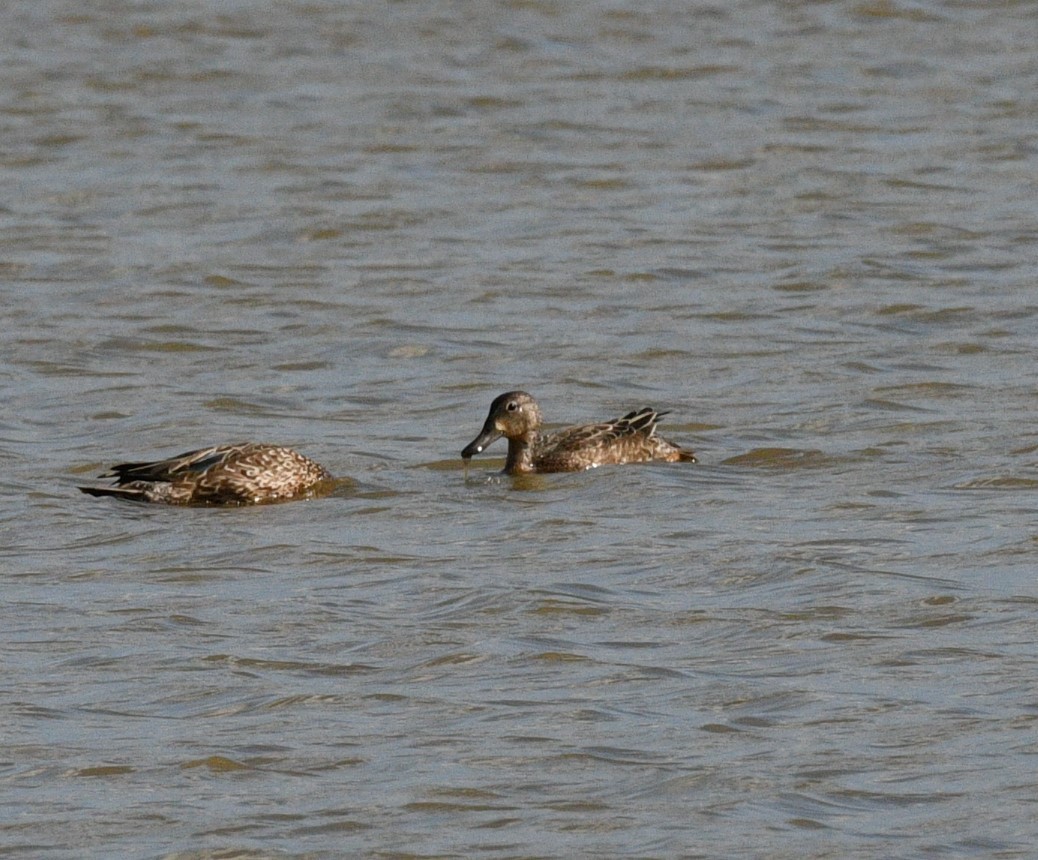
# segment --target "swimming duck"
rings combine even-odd
[[[100,477],[116,477],[115,487],[79,487],[82,492],[96,496],[108,496],[154,503],[180,505],[200,504],[223,505],[241,505],[280,501],[312,495],[319,484],[333,480],[332,475],[319,464],[289,448],[265,444],[245,442],[190,451],[164,460],[117,464]]]
[[[492,403],[482,431],[460,454],[466,460],[483,451],[498,438],[505,436],[508,440],[508,451],[504,472],[512,475],[525,473],[577,471],[604,465],[654,461],[697,462],[693,452],[673,444],[656,434],[658,419],[666,413],[647,408],[636,410],[610,422],[569,427],[547,435],[539,434],[542,418],[539,406],[531,395],[523,391],[513,391],[498,396]]]

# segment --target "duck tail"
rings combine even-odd
[[[89,495],[97,497],[112,497],[134,501],[147,501],[143,490],[139,488],[99,487],[91,487],[81,486],[77,488],[82,492]]]

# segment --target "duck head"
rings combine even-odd
[[[492,443],[503,436],[510,440],[530,444],[535,438],[541,423],[541,415],[539,407],[531,395],[523,391],[512,391],[499,396],[492,402],[488,416],[480,433],[460,454],[465,459],[469,459],[475,454],[481,453]]]

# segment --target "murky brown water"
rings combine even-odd
[[[2,324],[0,706],[3,734],[0,854],[13,857],[1028,857],[1034,854],[1038,701],[1038,433],[1035,429],[1038,19],[1027,2],[554,3],[76,3],[45,0],[0,11],[0,263]],[[74,489],[110,463],[245,438],[292,444],[350,480],[323,501],[243,510],[168,510],[87,498]],[[606,469],[521,483],[488,475],[504,449],[465,472],[457,453],[477,432],[492,396],[519,385],[535,392],[551,422],[602,420],[646,403],[669,410],[665,434],[698,450],[701,465]]]

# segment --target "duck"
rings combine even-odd
[[[330,487],[334,477],[320,464],[287,447],[253,442],[242,442],[189,451],[169,458],[155,461],[122,463],[114,466],[99,478],[115,478],[115,486],[79,486],[82,492],[94,496],[171,505],[249,505],[292,500],[317,495],[323,485]]]
[[[568,427],[549,434],[541,434],[542,413],[535,399],[528,392],[517,390],[502,394],[494,399],[481,432],[460,454],[467,461],[503,436],[509,441],[504,473],[511,475],[538,473],[579,471],[606,465],[659,461],[696,463],[696,458],[693,452],[668,441],[655,433],[659,419],[668,413],[649,408],[634,410],[615,420],[601,423]]]

